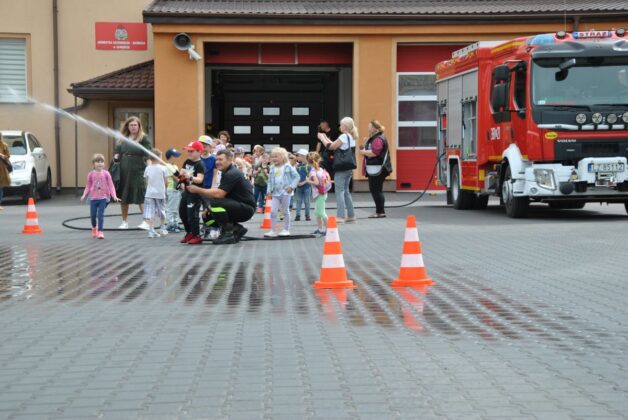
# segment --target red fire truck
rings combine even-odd
[[[530,202],[544,202],[555,208],[582,208],[586,202],[624,203],[628,212],[628,35],[623,28],[611,31],[563,32],[519,38],[510,41],[480,42],[454,52],[451,59],[438,64],[436,68],[438,103],[438,178],[447,188],[447,201],[457,209],[485,208],[491,195],[499,196],[509,217],[526,217]]]

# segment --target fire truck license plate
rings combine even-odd
[[[601,172],[623,172],[625,168],[623,163],[589,163],[588,168],[588,172],[592,173]]]

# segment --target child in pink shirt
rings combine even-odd
[[[94,170],[89,172],[84,192],[81,198],[82,202],[89,194],[90,200],[90,211],[92,230],[92,237],[100,239],[104,239],[103,227],[104,221],[104,212],[110,198],[119,203],[110,173],[104,169],[105,161],[103,154],[95,154],[92,160]]]

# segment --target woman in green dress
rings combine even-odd
[[[129,204],[138,204],[143,214],[143,208],[145,189],[144,172],[146,165],[145,161],[148,157],[147,150],[151,150],[152,146],[150,140],[143,130],[141,122],[139,118],[132,116],[125,121],[120,130],[123,135],[146,149],[146,150],[124,141],[119,141],[116,145],[114,159],[120,160],[120,181],[119,185],[118,196],[121,200],[122,224],[118,227],[121,229],[128,229],[128,220]],[[147,229],[148,225],[144,221],[138,227],[141,229]]]

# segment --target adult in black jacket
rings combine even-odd
[[[222,228],[221,236],[213,241],[214,244],[232,244],[238,242],[246,234],[247,229],[240,224],[251,219],[255,212],[255,201],[251,184],[244,175],[233,163],[233,153],[227,149],[218,152],[216,158],[216,168],[221,172],[220,183],[216,188],[205,189],[197,186],[187,186],[188,192],[197,193],[205,199],[209,208],[209,221],[214,220],[214,224]]]
[[[386,217],[385,212],[385,197],[383,191],[383,186],[385,178],[392,172],[392,167],[387,139],[384,135],[385,128],[378,120],[374,120],[369,123],[369,137],[365,139],[364,145],[360,146],[360,153],[364,158],[362,170],[364,176],[368,176],[369,188],[376,206],[376,212],[368,217],[370,218],[381,218]],[[367,165],[376,170],[379,168],[379,173],[367,174]]]

